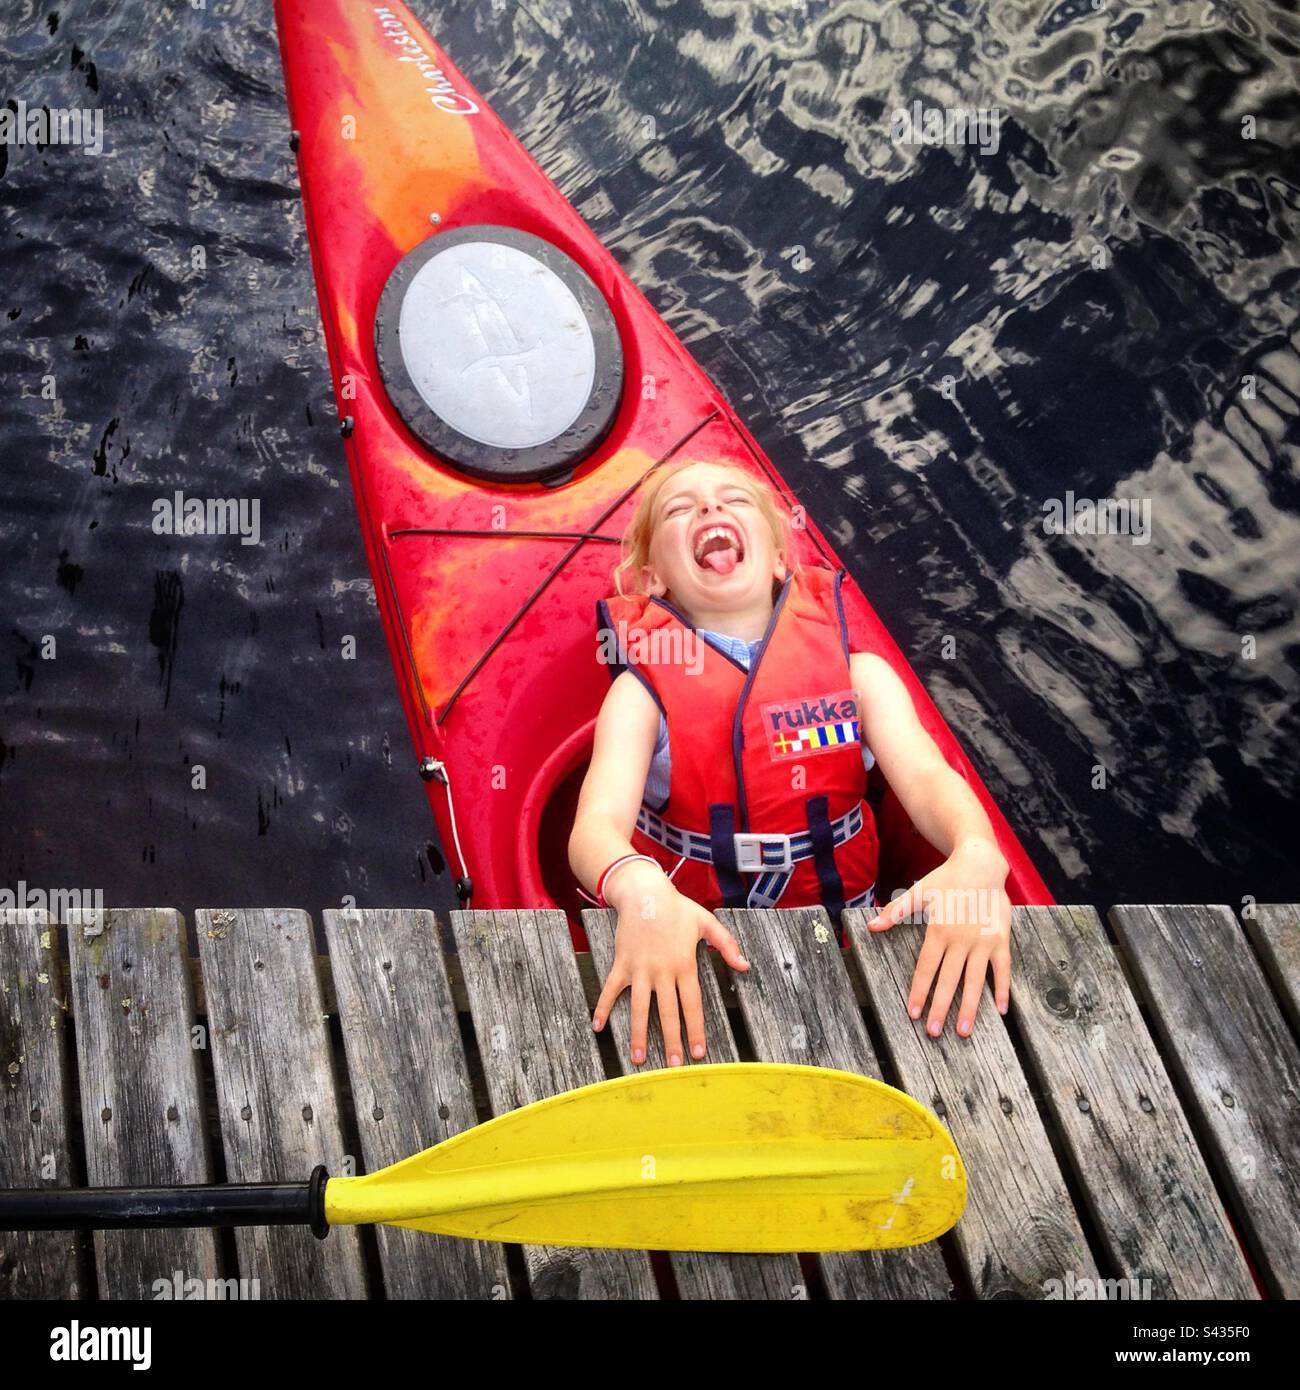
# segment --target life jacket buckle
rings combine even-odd
[[[791,870],[794,866],[790,835],[785,834],[736,832],[733,837],[737,871],[754,873]],[[779,849],[782,855],[779,859],[764,854],[765,848]]]

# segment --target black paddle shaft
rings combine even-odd
[[[273,1183],[155,1187],[0,1189],[0,1230],[73,1230],[259,1226],[303,1223],[322,1239],[328,1234],[324,1198],[329,1173],[319,1165],[306,1183],[288,1184]]]

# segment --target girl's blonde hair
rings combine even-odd
[[[642,568],[649,564],[650,544],[654,533],[656,504],[666,484],[686,469],[700,464],[703,460],[688,460],[664,469],[643,494],[622,540],[620,561],[613,574],[616,592],[623,598],[642,593],[641,580]],[[778,552],[785,559],[788,570],[799,569],[792,552],[785,517],[770,486],[765,480],[733,464],[710,463],[732,476],[753,495],[760,514],[769,526]],[[624,580],[630,576],[631,593],[624,589]]]

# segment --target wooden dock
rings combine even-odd
[[[0,1234],[0,1297],[150,1298],[194,1280],[245,1280],[260,1298],[637,1299],[1258,1298],[1300,1294],[1300,908],[1263,906],[1244,924],[1226,907],[1114,907],[1106,924],[1089,906],[1016,910],[1012,1010],[1001,1020],[987,992],[972,1037],[930,1040],[904,1009],[920,934],[914,926],[871,937],[862,912],[845,913],[846,950],[821,909],[721,913],[752,965],[736,978],[714,957],[703,972],[711,1063],[753,1059],[829,1066],[883,1078],[930,1106],[950,1129],[969,1171],[969,1207],[951,1234],[914,1249],[816,1257],[695,1255],[503,1246],[387,1228],[338,1228],[323,1242],[296,1228]],[[549,1095],[631,1070],[627,994],[600,1038],[590,1031],[590,1013],[613,953],[613,917],[585,913],[592,953],[575,953],[561,912],[452,912],[449,925],[420,910],[326,911],[319,925],[299,910],[198,910],[191,930],[173,909],[109,910],[100,924],[48,924],[38,912],[0,915],[0,1187],[303,1181],[318,1162],[335,1174],[371,1172],[490,1117]],[[655,1036],[648,1065],[663,1064]]]

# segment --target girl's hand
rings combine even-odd
[[[1011,905],[1004,886],[1008,871],[1006,861],[991,841],[973,838],[960,843],[945,862],[896,899],[868,924],[872,931],[885,931],[906,918],[925,911],[928,924],[909,993],[908,1006],[910,1018],[918,1020],[937,975],[926,1031],[938,1038],[960,981],[965,980],[957,1027],[958,1034],[966,1037],[973,1028],[989,963],[993,965],[996,1006],[1003,1015],[1008,1008],[1011,966],[1010,939]]]
[[[632,991],[631,1045],[633,1062],[639,1066],[646,1058],[650,995],[656,997],[666,1056],[671,1067],[684,1064],[680,1017],[684,1013],[692,1057],[702,1059],[706,1049],[702,1000],[695,953],[700,938],[718,949],[732,969],[743,971],[749,968],[735,940],[711,912],[678,892],[658,865],[633,860],[612,876],[605,898],[618,912],[615,958],[593,1014],[593,1031],[601,1031],[617,998],[630,986]]]

